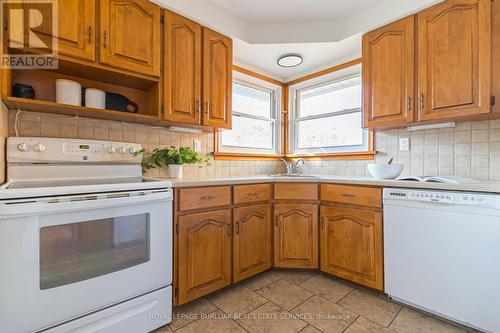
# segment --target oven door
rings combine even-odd
[[[0,209],[0,332],[30,332],[53,326],[171,284],[172,280],[172,213],[171,190],[158,193],[143,193],[130,196],[125,193],[104,198],[95,197],[65,198],[63,202],[48,198],[43,202],[29,202],[4,205]]]

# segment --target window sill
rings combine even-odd
[[[373,151],[351,152],[324,153],[300,154],[286,154],[286,158],[291,159],[295,159],[302,158],[306,160],[374,160],[375,156],[377,152],[372,150]]]
[[[306,154],[288,154],[284,155],[280,154],[250,154],[238,153],[216,152],[214,154],[214,159],[217,160],[278,160],[282,158],[295,159],[302,158],[306,160],[374,160],[377,151],[364,151],[362,152],[348,152],[328,153]]]
[[[284,157],[284,155],[278,154],[250,154],[240,153],[218,152],[214,152],[214,160],[279,160],[279,159]]]

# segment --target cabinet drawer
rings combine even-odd
[[[222,206],[231,204],[231,192],[229,186],[222,186],[218,187],[210,187],[194,188],[180,189],[179,194],[179,209],[180,211]]]
[[[271,199],[271,184],[256,184],[254,185],[244,185],[234,186],[233,190],[234,192],[234,203],[236,204],[245,203],[249,203],[262,201],[266,201]]]
[[[318,197],[317,184],[299,183],[276,183],[274,189],[275,193],[274,197],[278,200],[316,200]]]
[[[349,204],[374,207],[382,207],[381,193],[381,189],[377,188],[360,186],[343,185],[329,184],[321,184],[321,200]]]

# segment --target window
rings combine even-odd
[[[221,130],[219,134],[219,153],[258,154],[278,154],[279,150],[279,118],[280,112],[276,111],[281,107],[280,99],[281,89],[282,88],[255,78],[242,80],[242,73],[235,73],[235,79],[233,82],[233,92],[232,101],[233,107],[232,130]]]
[[[368,151],[368,131],[362,128],[362,99],[360,65],[352,67],[304,82],[291,87],[290,92],[293,107],[290,124],[291,135],[290,150],[293,154],[352,152]]]

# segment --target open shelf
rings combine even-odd
[[[4,97],[3,100],[9,109],[18,110],[16,109],[37,112],[48,113],[82,117],[89,117],[99,119],[119,121],[166,127],[172,124],[168,121],[162,120],[158,117],[149,115],[123,112],[111,110],[99,109],[82,106],[76,106],[41,100],[28,99],[15,97]]]

